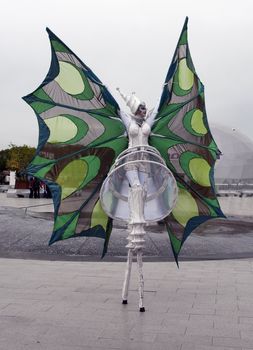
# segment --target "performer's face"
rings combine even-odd
[[[140,105],[137,110],[135,114],[144,118],[145,118],[147,111],[146,106],[144,104],[140,104]]]

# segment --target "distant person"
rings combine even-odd
[[[35,198],[40,198],[40,179],[39,181],[36,177],[33,184],[34,199]]]
[[[46,198],[52,198],[51,192],[48,186],[46,184]]]
[[[35,181],[34,177],[31,177],[29,181],[29,188],[30,192],[29,194],[29,198],[33,198],[34,196],[34,181]]]
[[[43,194],[43,198],[47,198],[47,193],[46,184],[43,182],[40,183],[40,187],[41,189]]]

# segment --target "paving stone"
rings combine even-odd
[[[232,328],[211,328],[203,327],[199,326],[198,328],[189,326],[186,330],[186,335],[196,335],[201,336],[224,337],[231,337],[240,338],[240,333],[239,329]]]
[[[249,348],[253,348],[253,338],[252,340],[244,339],[240,339],[229,337],[214,337],[213,340],[213,345],[217,346],[232,347],[239,347],[244,348],[242,347]]]
[[[190,344],[183,344],[181,350],[243,350],[239,347],[228,347],[212,346],[214,345],[208,346],[204,345]]]
[[[239,317],[239,322],[241,323],[252,324],[253,326],[253,315],[252,313],[252,317]]]

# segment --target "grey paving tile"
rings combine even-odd
[[[252,317],[242,317],[244,316],[239,317],[239,322],[241,323],[252,324],[253,326],[253,314]]]
[[[191,314],[198,315],[214,315],[216,310],[216,308],[214,307],[209,306],[211,305],[201,304],[203,305],[199,305],[193,306],[189,313]]]
[[[69,346],[65,346],[54,344],[48,344],[38,341],[34,342],[34,341],[27,342],[24,344],[22,344],[18,341],[14,339],[8,339],[8,342],[4,341],[5,340],[0,339],[0,349],[3,350],[14,350],[12,349],[19,350],[97,350],[97,349],[84,346],[80,347],[76,347],[75,345]],[[110,350],[109,348],[107,349],[103,349],[106,350]]]
[[[193,327],[189,326],[186,330],[186,335],[208,336],[217,337],[231,337],[240,338],[240,331],[239,329],[231,328],[222,328],[224,327],[218,328],[209,328],[201,326],[197,327]]]
[[[177,335],[161,334],[158,334],[156,340],[156,341],[160,342],[164,342],[169,343],[173,336],[173,340],[179,344],[179,343],[183,344],[184,343],[191,344],[207,345],[211,345],[212,343],[212,337],[210,336],[205,336],[187,335],[183,336]]]
[[[125,347],[125,350],[181,350],[181,344],[179,344],[171,340],[170,343],[163,343],[155,342],[154,344],[148,343],[150,344],[146,343],[135,342],[133,343],[127,344],[127,347]]]
[[[41,341],[50,344],[60,345],[67,346],[75,345],[80,347],[84,345],[93,346],[101,334],[101,329],[86,329],[79,324],[79,325],[75,327],[53,326],[53,324],[41,338]]]
[[[250,330],[251,331],[247,330],[241,330],[241,338],[247,340],[253,341],[253,332]]]
[[[228,347],[212,346],[214,345],[208,346],[204,345],[192,344],[183,344],[181,350],[242,350],[242,348],[238,347]]]
[[[213,345],[218,346],[231,347],[252,348],[253,346],[253,340],[244,339],[240,339],[229,337],[214,337],[213,340]]]
[[[238,323],[238,316],[236,315],[233,316],[229,315],[222,315],[224,314],[219,315],[215,314],[216,315],[192,315],[191,313],[189,320],[193,322],[196,322],[209,321],[212,323],[219,322],[223,322],[224,324],[237,323]]]

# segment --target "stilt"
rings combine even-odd
[[[143,237],[145,235],[144,224],[145,226],[144,213],[144,200],[146,195],[146,191],[142,188],[144,187],[138,185],[130,188],[129,199],[130,219],[128,227],[130,231],[127,238],[128,242],[126,248],[128,248],[128,256],[126,269],[125,276],[122,293],[122,303],[127,305],[127,300],[130,281],[132,261],[134,250],[137,254],[137,260],[139,275],[139,297],[140,295],[139,308],[140,312],[146,311],[143,306],[144,290],[144,283],[142,269],[142,248],[144,247],[145,241]]]
[[[128,250],[127,267],[126,265],[125,277],[122,292],[122,304],[127,304],[129,287],[131,274],[132,261],[133,257],[133,249],[129,248]]]
[[[145,309],[143,305],[144,297],[144,281],[142,267],[143,267],[142,256],[142,249],[138,249],[137,252],[137,261],[139,276],[139,311],[141,312],[145,312]]]

